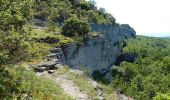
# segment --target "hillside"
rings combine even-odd
[[[104,8],[97,8],[95,2],[82,0],[1,0],[0,3],[0,78],[0,100],[70,100],[133,100],[132,98],[139,100],[151,100],[149,99],[160,100],[166,99],[168,100],[170,91],[169,90],[170,84],[169,80],[170,44],[170,40],[168,39],[150,37],[138,36],[133,28],[127,24],[118,24],[113,16],[106,12]]]
[[[169,96],[168,97],[169,91],[169,85],[170,87],[169,80],[169,72],[170,52],[169,54],[170,48],[170,40],[168,39],[150,37],[138,36],[137,37],[136,39],[128,40],[126,45],[127,45],[124,49],[122,55],[127,54],[129,54],[119,61],[121,61],[120,65],[116,66],[113,66],[113,81],[112,86],[120,92],[130,96],[138,100],[149,100],[153,98],[151,97],[157,96],[153,99],[158,100],[168,100]]]
[[[95,38],[99,36],[103,38],[103,30],[95,32],[96,31],[91,30],[92,24],[101,25],[107,25],[112,27],[117,26],[117,28],[121,27],[128,30],[128,25],[121,26],[115,22],[115,18],[108,13],[103,9],[98,10],[93,2],[87,2],[83,0],[14,0],[1,0],[0,3],[0,49],[0,99],[6,100],[15,99],[24,99],[53,100],[67,100],[76,99],[76,94],[84,94],[84,92],[87,92],[86,97],[95,98],[100,97],[97,91],[101,91],[94,88],[91,90],[87,90],[91,87],[86,80],[88,78],[87,76],[80,81],[75,78],[68,80],[67,78],[62,80],[64,80],[71,83],[69,85],[74,91],[74,88],[81,91],[76,91],[73,95],[68,93],[59,81],[54,81],[52,76],[49,77],[37,76],[36,69],[42,70],[43,69],[49,69],[45,67],[37,68],[40,63],[45,63],[52,60],[52,63],[56,63],[58,59],[63,66],[62,59],[56,57],[57,56],[49,53],[53,48],[60,47],[73,43],[82,44],[86,38]],[[106,94],[105,98],[114,91],[106,88]],[[58,70],[53,67],[52,70],[46,71],[51,74]],[[73,84],[77,84],[73,81],[75,80],[79,86],[78,88]],[[56,58],[51,60],[50,56],[54,56]],[[70,74],[70,77],[74,77],[74,75]],[[61,78],[65,76],[61,74]],[[118,36],[121,36],[119,33],[118,32]],[[79,87],[83,89],[80,90]]]

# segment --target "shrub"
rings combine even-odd
[[[0,66],[0,100],[4,99],[8,99],[6,100],[11,99],[12,95],[14,92],[15,91],[17,91],[17,87],[20,85],[16,84],[16,82],[13,77],[11,74],[10,76],[10,74],[4,67]]]
[[[9,30],[11,31],[5,32],[0,31],[0,61],[0,65],[2,64],[6,64],[19,63],[21,61],[29,61],[31,59],[35,59],[39,58],[43,55],[47,54],[47,52],[49,49],[50,48],[48,44],[42,43],[37,43],[33,41],[30,41],[29,34],[25,33],[24,34],[20,34],[14,30]]]
[[[0,49],[1,47],[0,54],[0,59],[2,60],[1,64],[3,62],[7,63],[11,62],[9,63],[14,63],[19,61],[25,58],[26,57],[26,53],[27,45],[26,46],[25,41],[27,37],[27,35],[25,34],[20,34],[15,31],[15,30],[11,30],[7,32],[2,32],[1,30],[0,35]]]
[[[50,21],[50,22],[46,31],[49,32],[55,32],[57,27],[54,21]]]
[[[25,98],[30,97],[34,100],[72,100],[72,98],[64,93],[64,92],[60,87],[59,85],[55,83],[52,79],[50,79],[43,77],[38,77],[33,71],[29,71],[24,68],[25,67],[18,66],[14,68],[13,68],[10,66],[7,67],[7,66],[4,67],[0,66],[0,100],[27,100],[22,98]]]
[[[70,18],[64,22],[63,26],[62,27],[62,34],[69,37],[77,36],[78,35],[79,36],[86,35],[90,30],[89,24],[85,22],[80,20],[76,17],[72,17]]]

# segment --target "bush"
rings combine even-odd
[[[34,100],[72,100],[72,98],[64,93],[64,92],[60,87],[59,85],[55,83],[52,79],[50,79],[43,77],[38,77],[33,71],[29,71],[24,68],[20,66],[13,68],[11,66],[5,67],[0,66],[0,100],[27,100],[23,98],[27,98],[30,97]]]
[[[49,32],[55,32],[57,27],[54,21],[50,21],[50,22],[46,31]]]
[[[72,17],[70,18],[64,22],[63,26],[62,27],[62,34],[69,37],[78,36],[76,35],[80,36],[85,35],[90,31],[90,27],[88,23],[85,22],[80,20],[76,17]]]
[[[50,46],[48,44],[44,43],[38,43],[34,41],[30,41],[29,34],[25,33],[24,34],[20,34],[14,30],[9,30],[11,31],[5,32],[0,31],[0,61],[0,65],[9,64],[19,63],[21,61],[30,61],[30,59],[36,59],[41,57],[48,53],[48,51],[50,48]]]
[[[40,77],[36,76],[36,74],[32,71],[25,70],[24,68],[16,68],[18,69],[14,69],[10,72],[16,77],[19,77],[20,79],[21,86],[19,87],[19,91],[20,90],[18,94],[21,94],[18,96],[22,95],[21,96],[23,95],[23,91],[28,95],[32,97],[33,99],[34,100],[72,100],[72,98],[65,94],[63,90],[62,90],[58,84],[57,84],[51,79],[43,77]]]
[[[1,30],[0,34],[0,38],[1,36],[0,41],[0,60],[1,58],[2,62],[0,62],[1,64],[6,63],[14,63],[19,61],[25,59],[27,52],[26,54],[27,44],[26,46],[25,41],[27,37],[27,35],[25,34],[20,34],[15,31],[15,30],[11,30],[7,32],[2,32]]]
[[[15,91],[16,92],[17,91],[17,87],[20,85],[16,84],[16,80],[15,82],[14,79],[12,75],[10,75],[10,74],[4,67],[0,66],[0,100],[4,99],[8,99],[6,100],[11,99],[12,95],[14,92]]]

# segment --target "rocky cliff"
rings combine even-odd
[[[79,43],[73,43],[62,47],[64,53],[65,59],[66,64],[74,68],[87,68],[91,70],[89,71],[100,70],[101,70],[109,68],[115,63],[123,48],[123,44],[125,39],[134,38],[136,34],[134,30],[134,29],[127,25],[121,25],[115,24],[117,25],[105,24],[91,24],[91,30],[94,32],[98,32],[103,33],[102,36],[99,37],[99,36],[88,38],[84,43],[80,45]]]

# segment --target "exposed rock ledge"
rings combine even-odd
[[[103,36],[104,37],[98,37],[90,38],[86,41],[85,42],[83,46],[82,46],[77,43],[68,44],[68,45],[62,47],[63,53],[64,51],[65,60],[66,64],[74,68],[78,68],[79,69],[81,68],[86,69],[86,68],[90,70],[92,72],[95,70],[101,70],[109,68],[115,63],[119,55],[120,57],[121,53],[121,52],[123,48],[124,39],[135,38],[136,33],[134,30],[134,29],[127,25],[121,25],[115,24],[117,25],[105,24],[92,24],[91,27],[92,31],[97,32],[104,33]]]

